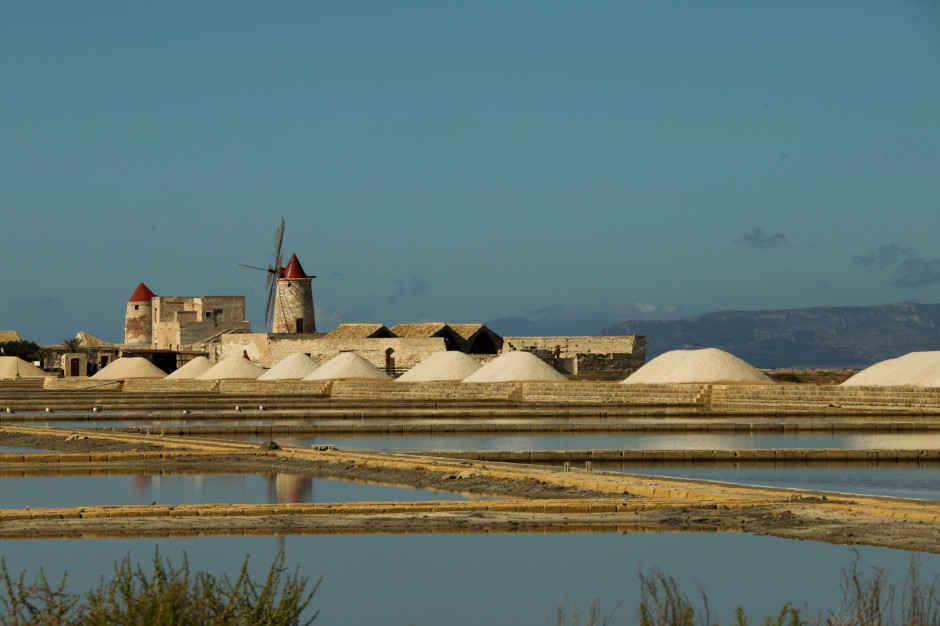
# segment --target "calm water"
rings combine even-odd
[[[121,475],[34,477],[0,477],[0,508],[6,509],[116,505],[141,505],[156,502],[167,505],[214,503],[245,504],[303,502],[374,502],[448,500],[467,499],[462,495],[453,493],[284,474],[259,475],[255,474],[196,474]]]
[[[246,554],[251,554],[250,570],[255,578],[263,578],[279,546],[284,548],[289,567],[299,564],[303,575],[324,580],[311,605],[321,611],[316,624],[413,624],[418,625],[537,624],[554,623],[554,613],[559,604],[580,606],[582,618],[592,598],[598,596],[607,611],[622,600],[613,624],[636,624],[639,570],[655,566],[677,577],[689,598],[697,598],[695,583],[703,584],[713,611],[722,623],[730,623],[735,605],[743,604],[757,624],[789,600],[817,612],[836,607],[841,598],[839,572],[852,560],[853,548],[738,534],[592,534],[381,535],[130,539],[0,540],[0,550],[11,572],[36,572],[39,566],[56,582],[67,567],[72,592],[90,588],[101,575],[111,576],[114,561],[129,553],[134,561],[151,562],[155,549],[178,565],[185,551],[191,568],[235,575]],[[861,548],[862,568],[887,567],[894,582],[905,577],[910,554],[881,548]],[[940,556],[921,554],[921,573],[927,580],[940,571]]]
[[[11,453],[20,454],[27,453],[44,452],[48,452],[48,450],[45,450],[33,448],[18,447],[4,446],[0,446],[0,453]]]
[[[758,466],[684,466],[646,467],[625,465],[615,466],[604,464],[595,464],[595,468],[610,471],[621,471],[627,473],[701,479],[746,484],[875,495],[936,500],[940,500],[940,467],[924,465],[893,465],[887,464],[865,467],[855,467],[834,465],[805,467],[797,466],[776,467]]]
[[[575,435],[485,435],[477,436],[455,435],[413,436],[394,435],[356,436],[316,436],[290,435],[273,437],[280,443],[291,445],[331,444],[343,448],[391,451],[430,450],[570,450],[593,449],[772,449],[776,448],[893,449],[932,449],[940,447],[940,435],[843,435],[821,434],[784,435],[744,434],[683,434],[662,435],[629,435],[607,434]],[[259,436],[246,439],[262,441],[269,437]]]

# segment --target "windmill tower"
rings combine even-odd
[[[276,288],[274,302],[273,327],[272,333],[316,333],[314,310],[312,294],[312,281],[314,277],[306,275],[296,255],[292,254],[288,264],[283,268],[276,280]]]
[[[125,321],[124,344],[143,344],[148,346],[152,344],[153,334],[152,324],[153,320],[153,307],[152,298],[156,295],[141,282],[128,301]]]
[[[284,218],[279,223],[274,236],[275,246],[273,264],[266,268],[243,264],[240,266],[267,272],[265,287],[269,289],[265,310],[265,326],[273,320],[272,333],[316,333],[311,281],[315,276],[307,276],[294,253],[286,266],[281,266],[281,250],[284,232]]]

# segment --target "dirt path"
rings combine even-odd
[[[240,444],[230,450],[225,443],[211,443],[216,450],[196,452],[179,448],[174,438],[67,438],[66,433],[0,426],[0,446],[31,447],[66,453],[57,458],[36,462],[27,455],[0,456],[0,475],[124,472],[131,473],[219,472],[280,473],[398,485],[483,496],[491,499],[419,503],[279,504],[210,506],[89,507],[77,509],[0,511],[0,537],[127,536],[159,536],[199,534],[513,532],[612,532],[739,531],[842,544],[870,545],[940,553],[940,503],[887,498],[849,496],[783,489],[753,488],[718,483],[601,472],[565,472],[556,467],[425,458],[398,454],[362,454],[338,450],[316,451]]]

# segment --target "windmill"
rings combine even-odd
[[[281,251],[284,232],[284,220],[282,216],[274,234],[274,251],[273,264],[269,264],[266,268],[240,262],[241,267],[266,272],[265,287],[268,293],[265,308],[265,328],[272,324],[272,333],[316,333],[316,327],[311,282],[315,277],[306,274],[294,253],[286,264],[282,265]]]
[[[285,225],[285,219],[282,217],[274,233],[274,250],[273,265],[268,265],[267,268],[250,265],[240,262],[238,266],[266,272],[265,288],[267,291],[267,299],[265,307],[265,325],[267,327],[273,317],[276,297],[277,279],[282,277],[285,269],[282,265],[281,251]]]

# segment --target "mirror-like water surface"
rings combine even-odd
[[[595,464],[596,469],[640,474],[711,480],[744,484],[826,491],[923,499],[940,500],[940,467],[924,465],[892,465],[888,464],[866,467],[857,467],[833,465],[772,467],[755,465],[751,466],[677,466],[649,467],[622,465]]]
[[[427,501],[467,499],[463,495],[452,493],[302,476],[282,473],[266,476],[255,474],[184,474],[88,475],[44,477],[0,477],[0,509],[72,507],[115,505],[144,505],[156,502],[162,505],[217,503],[241,504],[276,503]]]
[[[289,570],[299,563],[301,574],[324,580],[311,606],[321,611],[316,624],[554,624],[558,604],[579,606],[582,619],[593,597],[600,596],[604,611],[623,601],[613,620],[613,624],[635,624],[638,593],[637,571],[655,566],[679,578],[686,595],[697,601],[696,583],[703,585],[718,622],[732,623],[734,606],[743,605],[757,624],[789,601],[815,612],[836,608],[841,598],[839,571],[850,563],[855,549],[862,555],[862,570],[885,566],[896,583],[907,574],[909,553],[879,548],[858,548],[738,534],[605,534],[376,535],[136,539],[0,540],[0,548],[10,572],[36,572],[40,564],[53,582],[68,568],[71,591],[85,590],[113,572],[112,563],[128,553],[146,566],[152,560],[155,546],[177,566],[185,550],[191,569],[234,576],[247,553],[251,555],[250,570],[254,578],[263,579],[277,550],[283,546]],[[940,556],[921,554],[921,575],[927,580],[940,571]]]
[[[0,453],[13,453],[18,454],[29,453],[44,452],[48,452],[48,450],[33,448],[18,447],[8,446],[0,446]]]
[[[669,449],[700,450],[823,448],[845,449],[932,449],[940,447],[940,435],[844,435],[822,434],[776,435],[754,434],[682,434],[663,435],[630,435],[608,434],[564,435],[444,435],[422,436],[384,435],[324,436],[280,435],[273,438],[282,445],[315,445],[331,444],[342,448],[390,451],[432,450],[570,450],[593,449]],[[245,438],[259,442],[269,438],[265,435]]]

